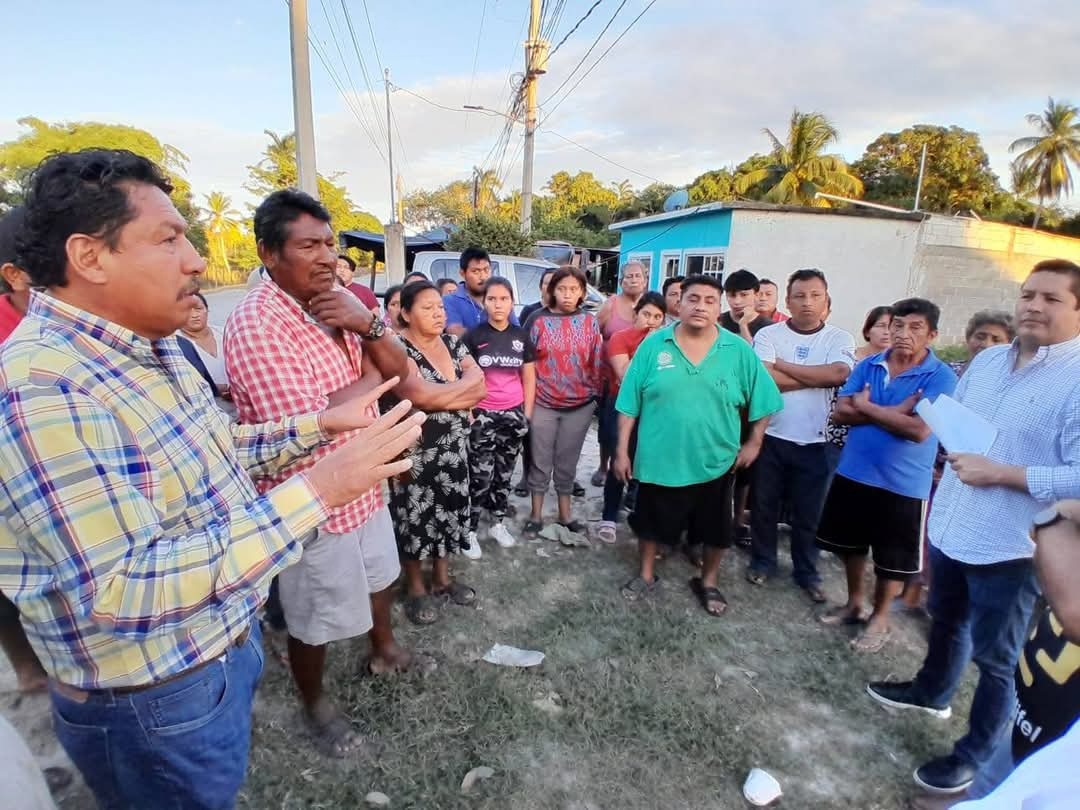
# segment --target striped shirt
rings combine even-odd
[[[1061,499],[1080,497],[1080,337],[1040,349],[1029,363],[1017,371],[1018,345],[987,348],[974,358],[956,388],[955,398],[996,426],[999,433],[986,457],[997,462],[1026,468],[1027,493],[1004,487],[974,487],[961,483],[948,464],[934,498],[928,529],[931,542],[950,558],[977,566],[1030,557],[1035,549],[1028,535],[1033,517],[1040,509]]]
[[[18,605],[27,635],[50,676],[63,683],[90,689],[151,684],[218,657],[249,627],[274,575],[301,557],[300,539],[326,519],[327,511],[303,476],[260,497],[249,478],[284,466],[326,440],[314,414],[261,426],[231,426],[212,402],[204,382],[185,359],[175,338],[152,341],[42,293],[34,293],[27,316],[0,350],[0,589]]]
[[[359,380],[361,373],[362,340],[354,333],[340,332],[341,345],[334,339],[335,330],[325,327],[306,314],[299,304],[270,278],[249,292],[231,314],[227,322],[224,341],[226,368],[240,422],[250,424],[276,420],[295,415],[322,411],[329,406],[329,395]],[[344,534],[360,527],[383,506],[382,489],[376,486],[354,501],[332,511],[324,527],[329,533]],[[255,476],[257,490],[265,492],[304,470],[355,435],[350,432],[342,434],[287,469],[276,470],[265,476]]]

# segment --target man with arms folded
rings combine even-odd
[[[970,712],[968,730],[948,754],[930,760],[915,771],[915,782],[928,791],[943,794],[963,792],[991,753],[1010,712],[1012,677],[1036,597],[1029,529],[1038,511],[1054,502],[1080,496],[1080,266],[1064,260],[1049,260],[1036,264],[1021,287],[1016,309],[1017,338],[1012,344],[984,349],[973,361],[957,386],[955,399],[996,426],[998,433],[987,455],[951,453],[929,519],[931,585],[928,608],[933,619],[925,662],[913,681],[870,683],[868,693],[884,705],[919,710],[941,718],[951,716],[950,703],[969,661],[974,661],[980,673]]]
[[[408,469],[408,462],[391,462],[419,436],[419,417],[396,424],[406,406],[373,423],[360,402],[257,426],[230,426],[171,335],[187,320],[205,264],[186,237],[186,224],[169,199],[170,183],[155,164],[127,151],[91,150],[49,157],[33,174],[19,250],[20,263],[43,292],[33,293],[27,315],[0,351],[0,553],[0,587],[17,605],[31,642],[49,674],[54,721],[59,739],[103,807],[157,808],[165,795],[184,808],[231,808],[246,771],[253,694],[263,663],[256,614],[273,576],[301,558],[302,544],[333,509],[348,504],[382,479]],[[357,436],[290,481],[259,495],[248,474],[266,475],[339,434],[361,429]]]

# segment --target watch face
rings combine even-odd
[[[1060,518],[1060,515],[1055,507],[1052,506],[1039,511],[1032,519],[1033,527],[1037,529],[1053,524]]]

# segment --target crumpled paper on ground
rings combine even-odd
[[[543,662],[545,654],[539,651],[525,650],[510,646],[500,644],[496,644],[483,656],[482,660],[496,665],[527,668],[537,666]]]
[[[566,527],[557,523],[547,524],[539,533],[539,536],[546,539],[556,541],[565,546],[572,547],[577,546],[590,547],[590,542],[584,534],[571,531]]]

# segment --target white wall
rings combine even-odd
[[[797,269],[815,267],[826,274],[833,302],[833,312],[829,322],[854,334],[857,345],[861,344],[860,332],[866,313],[874,306],[891,303],[910,295],[909,278],[918,243],[919,222],[915,221],[852,216],[809,214],[735,209],[724,275],[744,267],[760,277],[767,277],[779,283],[780,308],[786,310],[783,299],[787,277]]]

